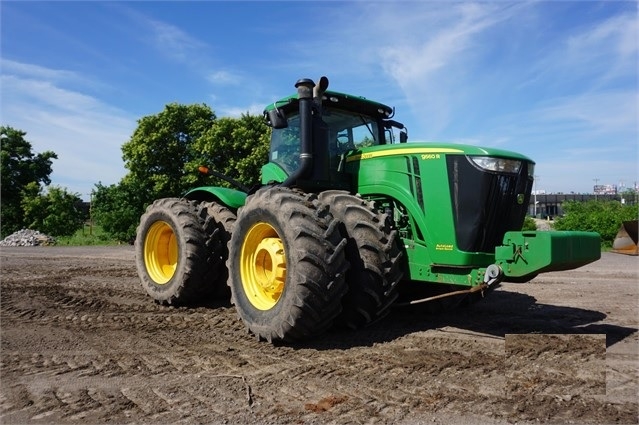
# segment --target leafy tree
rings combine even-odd
[[[141,214],[143,213],[148,195],[141,190],[141,185],[133,181],[131,177],[127,175],[119,184],[107,186],[98,183],[92,198],[92,216],[102,227],[104,231],[117,240],[129,242],[134,239],[138,222]]]
[[[195,149],[200,155],[187,165],[188,169],[197,169],[197,165],[205,165],[234,179],[249,187],[260,182],[260,169],[268,160],[270,129],[264,122],[261,116],[243,114],[240,119],[232,118],[223,118],[216,120],[213,126],[208,130],[204,136],[195,142]],[[209,183],[222,186],[230,186],[230,184],[220,179],[212,177]]]
[[[98,182],[93,200],[93,213],[96,220],[110,236],[122,241],[131,241],[134,237],[139,218],[148,204],[159,198],[180,196],[199,180],[203,181],[203,177],[198,175],[197,169],[187,169],[186,163],[191,164],[195,157],[201,156],[194,148],[194,144],[208,131],[215,121],[216,115],[207,105],[184,105],[173,103],[165,106],[163,112],[141,118],[130,140],[122,145],[123,159],[129,172],[117,185],[105,186]]]
[[[105,186],[100,183],[96,185],[96,191],[93,200],[93,216],[106,232],[119,240],[128,241],[133,240],[140,215],[148,205],[156,199],[166,197],[178,197],[188,190],[198,186],[209,185],[231,186],[219,178],[204,176],[198,172],[198,166],[203,165],[229,176],[248,186],[259,183],[261,166],[268,160],[269,129],[260,116],[244,115],[239,118],[225,118],[217,119],[213,111],[206,105],[191,105],[169,104],[158,114],[145,117],[138,121],[138,125],[131,138],[122,148],[125,167],[130,171],[117,185]]]
[[[192,162],[199,155],[194,149],[194,145],[211,127],[216,118],[214,113],[207,105],[184,105],[174,103],[166,105],[163,111],[158,114],[144,117],[138,121],[138,125],[130,140],[122,146],[123,156],[125,167],[130,171],[128,178],[142,185],[141,189],[155,198],[159,198],[179,195],[192,185],[196,180],[197,169],[191,171],[185,169],[185,165]],[[146,199],[148,203],[154,199]]]
[[[639,213],[637,205],[623,205],[617,201],[600,201],[592,200],[585,202],[568,201],[562,205],[565,215],[556,220],[554,226],[555,230],[569,230],[592,231],[599,233],[601,236],[603,246],[610,247],[614,240],[623,221],[636,220]]]
[[[0,211],[0,235],[5,236],[25,227],[25,222],[21,205],[24,189],[32,183],[30,190],[33,191],[33,184],[38,187],[42,184],[47,185],[51,183],[50,176],[52,169],[52,159],[57,159],[57,155],[52,150],[37,154],[33,152],[31,143],[25,140],[26,132],[3,125],[0,129],[0,139],[1,145],[0,150],[1,190],[0,197],[2,201],[2,207]]]
[[[621,193],[621,198],[625,200],[628,204],[637,204],[639,201],[639,193],[635,190],[631,188],[628,188]]]
[[[24,216],[25,227],[32,229],[36,229],[52,236],[70,236],[74,234],[76,230],[80,229],[85,218],[82,210],[79,206],[82,201],[77,194],[71,193],[65,189],[55,186],[49,187],[46,194],[42,194],[40,186],[36,182],[31,182],[24,188],[21,205]]]

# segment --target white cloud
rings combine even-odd
[[[51,69],[32,64],[27,64],[2,58],[0,61],[0,67],[2,70],[2,74],[18,74],[30,78],[43,79],[49,81],[77,80],[79,78],[77,74],[71,71],[63,70]]]
[[[526,144],[533,140],[537,143],[553,143],[557,149],[564,145],[577,146],[581,148],[606,145],[636,146],[639,110],[637,93],[631,90],[611,90],[609,91],[586,92],[568,96],[550,97],[528,108],[492,118],[486,123],[483,135],[472,137],[480,142],[487,139],[509,139],[515,142],[520,141]]]
[[[576,60],[580,58],[587,62],[592,62],[594,57],[612,55],[623,60],[633,59],[637,52],[637,17],[632,15],[625,14],[612,17],[598,24],[568,38],[566,45],[571,60]]]
[[[526,3],[517,4],[489,3],[455,3],[437,7],[430,3],[413,3],[418,6],[407,12],[408,19],[395,17],[396,28],[380,41],[378,56],[383,70],[401,89],[414,116],[419,118],[418,134],[428,139],[438,139],[466,107],[475,102],[472,97],[480,79],[492,70],[479,63],[493,46],[493,41],[489,36],[501,24],[526,15],[521,12],[530,6]],[[376,20],[387,20],[397,12],[378,11],[378,18],[371,14],[372,27],[376,27]]]
[[[428,81],[429,75],[447,66],[472,46],[473,37],[502,19],[485,5],[461,3],[452,8],[456,12],[453,16],[449,16],[443,21],[430,26],[429,22],[433,17],[426,16],[417,25],[423,27],[425,31],[415,32],[415,41],[398,45],[389,45],[381,48],[380,53],[384,69],[403,87],[407,88],[419,80]]]
[[[221,70],[212,73],[208,76],[208,80],[212,83],[216,85],[237,85],[241,83],[242,77],[239,75],[227,71]]]
[[[612,91],[606,92],[585,93],[572,97],[559,97],[545,101],[543,105],[496,119],[497,124],[481,137],[482,141],[477,144],[496,146],[492,141],[504,138],[509,142],[505,148],[522,152],[536,161],[536,174],[543,176],[539,188],[551,192],[592,192],[593,178],[598,178],[602,184],[617,184],[621,181],[630,182],[638,179],[638,136],[637,119],[638,115],[637,94],[631,91]]]
[[[189,62],[198,57],[201,50],[207,47],[205,43],[191,36],[176,26],[160,21],[146,18],[146,23],[152,31],[155,47],[162,53],[176,60],[183,62]]]
[[[2,123],[24,131],[35,152],[53,151],[59,156],[53,163],[52,184],[64,187],[86,199],[97,181],[109,184],[117,183],[125,174],[121,153],[121,146],[131,135],[136,125],[136,120],[120,110],[104,103],[89,94],[80,92],[77,88],[64,88],[64,84],[73,86],[74,72],[55,70],[24,63],[12,62],[10,67],[3,69],[2,82]]]
[[[638,20],[636,13],[616,15],[605,20],[594,23],[588,26],[575,29],[563,38],[559,38],[547,46],[543,56],[529,66],[527,83],[535,83],[542,79],[552,88],[562,89],[562,86],[570,86],[578,82],[588,82],[582,90],[598,90],[622,78],[636,78],[637,72],[637,57],[639,46]]]
[[[248,113],[252,115],[261,115],[264,109],[264,104],[253,103],[245,107],[223,107],[219,108],[220,112],[218,116],[223,117],[230,117],[237,118],[244,114]]]
[[[109,9],[117,12],[125,23],[131,35],[149,44],[157,51],[165,57],[180,63],[195,67],[200,63],[203,56],[203,51],[209,46],[204,42],[191,35],[186,31],[175,25],[150,17],[146,14],[126,4],[126,2],[114,2],[108,4]]]
[[[631,138],[634,131],[636,137],[638,115],[637,93],[632,91],[601,91],[592,93],[585,93],[574,96],[554,99],[552,105],[544,107],[537,111],[531,111],[532,116],[537,115],[538,119],[549,124],[560,122],[571,125],[578,131],[590,133],[590,137],[601,135],[625,135]]]
[[[45,104],[50,106],[59,108],[68,112],[77,112],[90,110],[99,105],[96,99],[84,94],[64,89],[59,86],[53,81],[26,78],[19,76],[5,74],[2,76],[3,88],[3,97],[19,94],[18,102],[29,99],[31,102]],[[11,106],[11,102],[6,102]]]

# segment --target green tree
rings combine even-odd
[[[264,122],[261,116],[244,114],[239,118],[222,118],[217,120],[204,136],[195,142],[195,149],[200,155],[187,165],[187,169],[197,169],[197,165],[205,165],[232,178],[249,187],[260,182],[260,169],[268,160],[270,133],[270,129]],[[210,183],[223,186],[232,186],[228,183],[215,177],[211,177]]]
[[[607,247],[611,246],[623,221],[636,220],[639,213],[637,205],[624,205],[617,201],[600,201],[592,200],[585,202],[568,201],[563,204],[564,216],[555,220],[554,227],[557,230],[568,230],[591,231],[598,232],[601,236],[603,246]]]
[[[626,203],[631,204],[635,204],[639,203],[639,193],[633,189],[632,188],[628,188],[621,193],[621,197]]]
[[[189,105],[169,104],[158,114],[145,117],[138,121],[138,125],[131,138],[122,148],[125,167],[130,171],[117,185],[105,186],[99,183],[93,198],[93,217],[109,235],[123,241],[133,240],[140,216],[146,207],[156,199],[167,197],[179,197],[188,190],[198,186],[209,185],[231,186],[219,178],[205,176],[198,172],[198,166],[203,165],[229,176],[248,186],[260,182],[260,167],[268,160],[270,130],[263,121],[262,117],[245,114],[238,118],[225,118],[217,119],[213,111],[206,105]]]
[[[194,149],[194,145],[212,126],[216,118],[214,113],[207,105],[184,105],[173,103],[167,105],[163,111],[158,114],[144,117],[138,121],[138,126],[129,141],[122,146],[123,158],[131,180],[143,185],[141,189],[156,198],[178,196],[193,184],[197,179],[197,169],[188,171],[184,165],[192,163],[193,159],[199,156]],[[145,199],[149,203],[154,199]]]
[[[52,236],[70,236],[74,234],[76,230],[80,229],[85,219],[84,214],[80,206],[82,201],[78,195],[56,186],[48,187],[47,192],[43,195],[41,187],[34,182],[30,182],[24,189],[21,205],[24,216],[25,227],[32,229],[36,229]]]
[[[96,189],[92,197],[92,217],[102,228],[107,233],[112,237],[120,241],[129,242],[134,239],[137,225],[147,203],[146,199],[150,196],[140,189],[143,186],[133,181],[131,177],[127,175],[118,185],[103,186],[101,182],[96,185]]]
[[[51,183],[50,176],[52,169],[52,160],[57,159],[57,155],[50,150],[39,154],[33,152],[31,143],[25,140],[26,132],[3,125],[0,129],[0,149],[1,191],[0,196],[2,203],[0,211],[0,235],[5,236],[25,227],[25,221],[22,209],[22,202],[23,192],[28,185],[32,184],[30,190],[33,191],[33,183],[39,188],[41,184],[47,185]]]
[[[173,103],[165,106],[164,110],[157,114],[141,118],[130,140],[122,146],[123,157],[128,173],[117,185],[105,186],[100,183],[96,185],[93,207],[94,218],[110,236],[122,241],[131,241],[134,237],[139,218],[147,205],[159,198],[180,196],[197,182],[202,182],[205,178],[199,175],[197,168],[190,169],[185,164],[191,164],[195,158],[201,156],[194,148],[195,143],[208,131],[215,121],[215,113],[206,105],[184,105]]]

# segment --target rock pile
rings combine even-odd
[[[23,229],[6,237],[4,240],[0,241],[0,246],[42,246],[55,245],[56,241],[54,238],[35,230]]]

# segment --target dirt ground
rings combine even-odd
[[[470,308],[437,315],[425,313],[419,306],[397,308],[383,321],[361,331],[333,331],[307,343],[294,346],[274,346],[249,336],[231,304],[220,302],[189,308],[164,307],[154,303],[139,285],[131,246],[114,247],[46,247],[1,249],[0,322],[1,351],[0,422],[4,424],[157,424],[238,423],[283,424],[439,424],[574,423],[595,424],[638,423],[639,315],[638,257],[604,253],[601,260],[577,270],[543,275],[526,284],[505,284]]]

